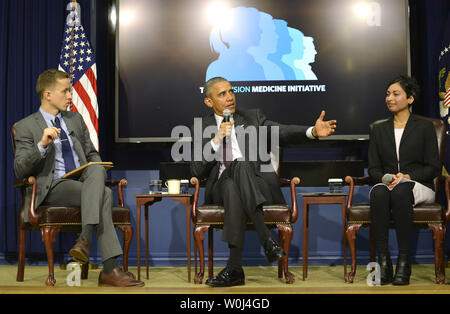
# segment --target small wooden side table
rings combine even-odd
[[[314,204],[341,204],[342,208],[342,228],[344,255],[344,277],[345,275],[347,254],[346,249],[346,240],[345,236],[346,220],[345,221],[346,199],[347,193],[299,193],[303,198],[303,263],[303,280],[307,279],[308,257],[308,244],[309,222],[309,205]]]
[[[191,214],[190,216],[192,194],[139,194],[135,195],[136,201],[137,235],[137,266],[138,280],[140,280],[140,237],[141,215],[141,206],[144,206],[145,210],[145,226],[146,258],[146,279],[149,279],[149,238],[148,215],[148,207],[154,203],[162,200],[162,198],[169,197],[178,202],[186,206],[186,210],[187,228],[186,232],[187,240],[187,257],[188,261],[187,265],[188,275],[188,282],[191,282],[191,247],[190,226]]]

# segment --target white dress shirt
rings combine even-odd
[[[239,148],[239,145],[237,141],[234,124],[233,126],[232,124],[231,136],[230,136],[232,143],[232,160],[238,159],[243,157],[243,156]],[[220,128],[220,126],[224,118],[224,117],[214,114],[216,120],[218,131]],[[213,140],[210,141],[211,145],[213,149],[216,153],[219,152],[220,149],[222,144],[216,145]],[[309,127],[306,133],[306,136],[310,139],[315,139],[317,138],[313,136],[312,131],[313,127]],[[225,169],[226,167],[222,161],[219,170],[219,177]],[[233,121],[232,116],[231,117],[231,121]]]

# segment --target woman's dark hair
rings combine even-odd
[[[408,99],[411,95],[412,96],[414,97],[414,101],[416,101],[419,96],[420,92],[420,87],[415,78],[402,75],[400,75],[392,80],[388,85],[388,89],[392,84],[399,83],[405,92]]]

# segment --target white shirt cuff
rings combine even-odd
[[[41,155],[43,158],[48,149],[48,146],[44,148],[42,147],[40,143],[37,144],[38,149],[41,154]]]
[[[312,131],[314,127],[309,127],[306,132],[306,136],[310,139],[317,139],[317,137],[315,137],[312,133]]]
[[[211,145],[211,146],[215,152],[219,151],[220,145],[221,144],[217,145],[215,144],[213,140],[210,141]]]

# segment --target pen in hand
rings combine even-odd
[[[52,123],[53,127],[51,127],[44,129],[43,134],[41,138],[40,144],[43,148],[47,147],[50,143],[58,138],[61,131],[61,129],[54,126],[54,122],[52,120]]]

